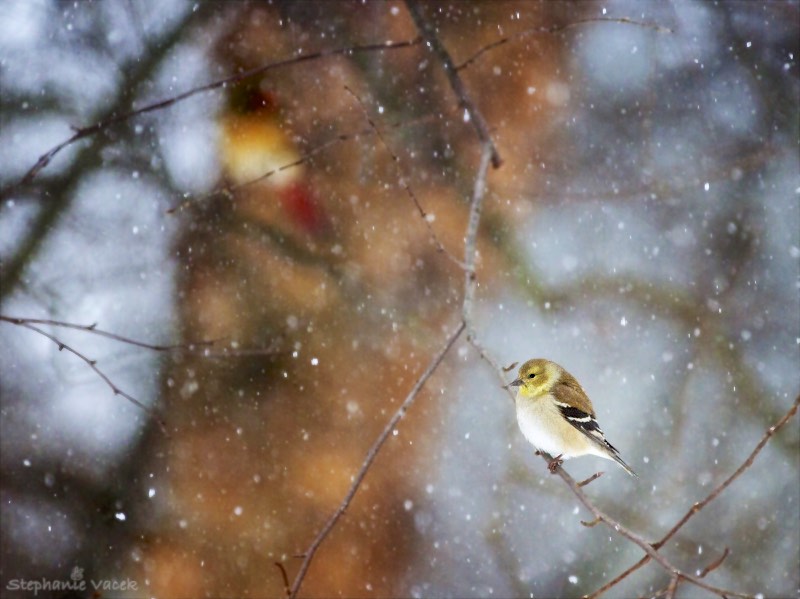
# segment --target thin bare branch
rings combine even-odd
[[[664,33],[672,33],[672,30],[654,23],[643,22],[624,17],[617,18],[609,17],[599,17],[583,19],[564,24],[547,27],[530,28],[502,38],[483,47],[477,51],[467,59],[455,67],[457,71],[461,70],[469,66],[485,53],[513,41],[529,36],[541,34],[551,34],[561,32],[582,25],[594,23],[617,23],[633,25],[652,29]]]
[[[660,548],[682,527],[697,513],[715,499],[752,465],[756,457],[764,448],[772,436],[786,424],[796,413],[800,404],[800,396],[799,394],[786,414],[772,426],[768,428],[764,435],[745,461],[739,467],[736,471],[718,486],[703,500],[694,504],[675,525],[661,540],[654,544],[655,548]]]
[[[167,432],[166,425],[162,418],[151,408],[147,406],[117,386],[97,365],[96,360],[91,359],[56,337],[32,324],[26,322],[14,323],[33,331],[47,338],[57,345],[59,351],[66,350],[76,356],[85,363],[105,382],[115,395],[121,396],[140,409],[155,421],[166,436]]]
[[[585,595],[583,599],[593,599],[600,596],[618,584],[634,572],[649,562],[650,560],[649,556],[645,555],[635,564],[624,571],[619,575],[599,588],[590,595]]]
[[[442,348],[431,360],[426,369],[419,377],[403,402],[371,446],[345,497],[303,554],[303,561],[291,587],[289,597],[296,597],[316,552],[349,506],[376,457],[386,441],[413,403],[424,385],[441,363],[446,355],[464,330],[465,326],[462,321],[447,338]]]
[[[717,587],[707,583],[703,580],[680,570],[656,550],[656,548],[644,539],[596,507],[577,483],[561,466],[556,471],[576,497],[594,516],[598,518],[612,530],[640,547],[651,559],[657,563],[672,576],[677,576],[697,586],[722,597],[731,597],[752,598],[752,595]]]
[[[492,166],[498,169],[502,164],[502,160],[496,148],[489,132],[489,127],[482,114],[477,108],[468,93],[449,53],[440,40],[433,26],[423,15],[417,0],[406,0],[406,5],[417,28],[432,52],[438,57],[442,64],[452,89],[459,100],[459,105],[465,109],[482,145],[490,147]]]
[[[84,325],[48,319],[41,319],[0,315],[0,321],[6,322],[17,325],[34,324],[39,324],[84,331],[99,336],[111,339],[125,344],[161,352],[175,351],[180,350],[193,351],[197,348],[210,346],[215,344],[218,340],[211,340],[170,345],[152,344],[136,340],[120,335],[106,331],[97,328],[97,322],[90,325]]]
[[[0,321],[20,326],[27,324],[41,324],[77,330],[114,340],[124,344],[159,352],[176,352],[200,355],[204,358],[215,359],[233,358],[247,356],[266,356],[279,355],[288,351],[280,348],[279,342],[275,341],[268,347],[252,347],[248,348],[230,347],[221,347],[217,350],[208,349],[224,340],[222,338],[181,344],[153,344],[137,340],[97,328],[97,322],[90,325],[84,325],[49,319],[41,319],[0,315]]]
[[[466,269],[465,264],[459,260],[446,249],[436,234],[431,221],[409,183],[410,179],[409,173],[405,169],[396,153],[393,152],[388,143],[374,121],[370,116],[363,102],[357,94],[349,87],[345,85],[345,90],[356,100],[370,126],[390,156],[397,169],[400,176],[399,182],[409,197],[416,208],[418,213],[425,224],[431,238],[438,251],[442,253],[452,262],[462,269]]]
[[[190,197],[178,204],[171,207],[166,210],[166,214],[172,214],[185,209],[191,205],[196,204],[215,196],[224,195],[231,197],[237,190],[262,182],[279,173],[302,165],[310,161],[313,157],[327,149],[341,142],[361,136],[366,132],[362,131],[351,135],[340,135],[314,148],[296,160],[272,169],[253,179],[239,184],[222,187],[197,197]]]
[[[421,44],[422,38],[417,38],[405,41],[380,43],[324,50],[305,54],[271,63],[194,88],[173,97],[146,105],[140,108],[119,114],[85,127],[75,128],[75,133],[69,138],[58,144],[40,156],[37,161],[18,182],[0,192],[1,199],[13,190],[30,183],[61,151],[82,139],[92,136],[110,127],[147,113],[163,109],[199,94],[215,90],[262,74],[274,69],[313,60],[336,56],[346,56],[359,53],[406,48]]]
[[[670,539],[696,514],[717,497],[748,468],[750,467],[758,454],[763,450],[770,438],[788,422],[796,413],[800,404],[800,395],[798,395],[789,411],[769,428],[749,456],[735,472],[719,485],[703,500],[695,503],[662,539],[652,545],[655,549],[659,549]],[[592,599],[599,597],[641,567],[648,563],[651,556],[647,555],[613,579],[586,597]]]
[[[512,403],[516,402],[514,393],[506,383],[505,373],[512,369],[517,364],[515,363],[507,370],[485,349],[474,332],[468,337],[468,341],[478,353],[480,358],[489,364],[493,371],[498,373],[498,378],[502,381],[501,388],[505,390]],[[537,449],[536,455],[541,455]]]

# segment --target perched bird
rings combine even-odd
[[[518,378],[507,386],[518,388],[515,402],[518,424],[525,438],[539,450],[554,456],[548,466],[552,473],[566,459],[589,454],[616,461],[629,475],[638,476],[620,457],[618,450],[607,441],[595,418],[594,410],[588,396],[575,378],[560,366],[546,359],[533,359],[524,363],[519,370]]]

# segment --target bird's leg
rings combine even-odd
[[[548,468],[551,473],[555,473],[556,469],[564,462],[561,458],[564,454],[560,454],[551,460],[548,464]]]

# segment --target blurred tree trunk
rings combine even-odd
[[[436,88],[435,104],[409,107],[408,117],[451,111],[456,104],[437,64],[418,75],[419,49],[358,59],[373,66],[362,71],[347,58],[318,61],[245,82],[228,91],[228,103],[220,117],[220,158],[227,176],[222,186],[242,186],[188,209],[177,248],[182,272],[177,297],[183,340],[221,339],[210,351],[234,354],[229,358],[184,357],[165,373],[170,438],[171,519],[146,562],[157,596],[277,596],[283,585],[274,561],[282,561],[293,578],[302,553],[345,494],[368,449],[441,342],[441,331],[454,324],[454,307],[459,303],[464,272],[437,247],[399,180],[402,173],[375,135],[340,144],[309,163],[248,185],[243,184],[301,157],[299,138],[311,149],[336,135],[367,128],[364,110],[377,114],[375,96],[396,94],[389,76],[377,91],[363,92],[364,109],[344,88],[370,90],[376,62],[385,61],[398,71],[391,76]],[[415,549],[416,532],[410,505],[429,470],[442,409],[422,397],[380,457],[352,505],[315,560],[303,588],[303,595],[394,596],[407,592],[401,584]],[[462,256],[472,169],[462,181],[444,181],[428,168],[437,148],[461,141],[472,146],[471,129],[424,136],[420,159],[407,156],[408,148],[393,148],[414,175],[409,182],[431,216],[440,242],[453,253]],[[300,24],[281,27],[277,11],[245,8],[216,46],[225,71],[249,69],[287,55],[312,34],[302,26],[315,15],[297,14]],[[357,31],[379,12],[368,7],[351,16],[347,31],[329,45],[356,45]],[[378,25],[379,38],[414,39],[416,33],[409,19]],[[297,11],[321,10],[328,19],[337,6],[301,6]],[[493,108],[514,116],[516,108],[498,104]],[[488,44],[496,34],[475,29]],[[488,245],[483,251],[483,266],[492,260]]]

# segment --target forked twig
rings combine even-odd
[[[287,350],[281,350],[278,344],[274,342],[269,347],[255,347],[243,348],[223,347],[218,350],[212,351],[208,348],[215,345],[224,340],[223,338],[178,344],[151,344],[97,328],[97,323],[85,325],[50,319],[15,317],[0,315],[0,322],[5,322],[19,326],[27,324],[41,324],[81,331],[117,341],[124,344],[159,352],[181,352],[200,355],[204,358],[217,359],[250,356],[264,356],[279,355]]]
[[[26,322],[14,323],[33,331],[47,338],[57,345],[59,351],[66,350],[76,356],[90,367],[107,385],[115,395],[120,395],[147,414],[157,423],[164,434],[168,434],[166,424],[162,418],[151,408],[117,386],[97,365],[97,361],[89,358],[69,345],[65,343],[53,335],[43,330],[32,324]]]
[[[638,535],[596,507],[563,467],[556,470],[557,474],[565,481],[570,489],[580,502],[597,518],[612,530],[640,547],[649,557],[660,565],[672,576],[677,576],[699,587],[723,597],[729,597],[752,598],[752,595],[717,587],[709,584],[700,578],[689,574],[680,570],[656,550],[654,546]]]
[[[673,599],[678,587],[680,580],[680,576],[676,574],[670,577],[670,581],[664,595],[665,599]]]
[[[666,599],[672,599],[677,591],[677,588],[681,580],[681,575],[673,575],[670,579],[669,584],[663,589],[651,595],[656,598],[662,596]],[[716,569],[720,566],[730,553],[729,549],[726,547],[722,555],[707,566],[698,574],[699,578],[704,578],[707,574]]]
[[[718,486],[703,500],[695,503],[662,539],[652,545],[656,549],[660,548],[671,538],[697,513],[717,497],[747,469],[751,466],[757,455],[763,450],[770,438],[788,422],[796,413],[800,404],[800,395],[798,395],[789,411],[766,431],[764,435],[745,461],[739,467],[736,471]],[[586,597],[593,599],[600,596],[650,561],[650,556],[646,554],[643,558],[616,577],[596,590]]]

